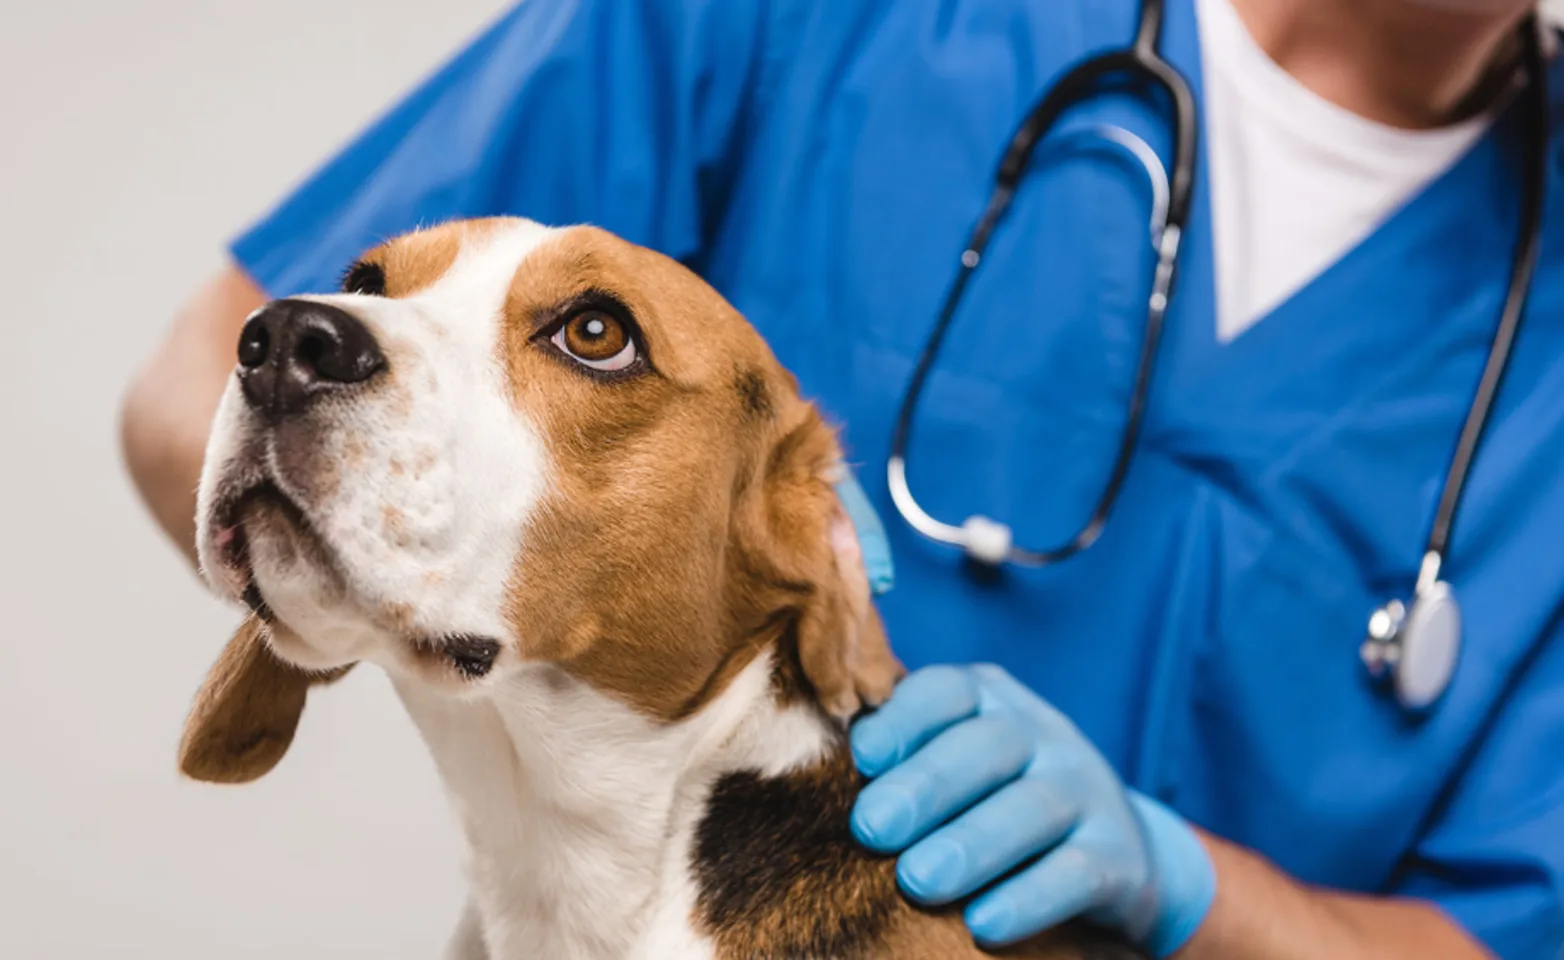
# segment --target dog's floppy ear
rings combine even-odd
[[[781,566],[797,597],[796,635],[798,659],[803,672],[821,706],[839,720],[848,720],[862,707],[882,704],[904,671],[890,649],[883,625],[872,603],[870,586],[854,526],[837,496],[835,486],[845,468],[835,434],[812,407],[805,407],[803,416],[779,438],[768,459],[765,497],[771,557]]]
[[[837,502],[831,516],[828,538],[832,548],[833,575],[840,597],[832,599],[830,589],[822,590],[799,624],[799,652],[802,666],[826,709],[841,720],[848,720],[862,707],[879,707],[888,697],[905,670],[891,651],[885,630],[874,604],[857,533],[846,511]]]
[[[291,745],[311,685],[333,681],[346,673],[348,668],[314,675],[278,659],[267,644],[266,631],[270,628],[253,614],[243,622],[208,673],[185,724],[179,748],[179,770],[194,780],[215,783],[246,783],[260,778],[278,763]]]

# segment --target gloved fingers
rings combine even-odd
[[[977,679],[981,713],[1011,712],[1032,728],[1036,745],[1033,760],[1026,773],[1051,783],[1068,785],[1076,797],[1110,788],[1117,792],[1119,784],[1118,778],[1093,744],[1064,713],[1026,687],[1000,667],[989,665],[976,665],[970,668]]]
[[[997,946],[1014,942],[1053,927],[1111,902],[1119,886],[1110,869],[1073,844],[1067,842],[1024,870],[974,901],[965,911],[965,921],[980,943]]]
[[[978,716],[961,722],[941,733],[912,756],[867,785],[857,799],[851,820],[854,835],[866,846],[882,852],[897,852],[982,798],[1018,777],[1030,758],[1032,745],[1025,731],[1006,718]]]
[[[1036,779],[1068,794],[1073,802],[1084,808],[1099,812],[1108,804],[1118,807],[1122,788],[1116,774],[1091,743],[1083,737],[1055,740],[1043,739],[1040,743],[1034,742],[1033,755],[1024,774],[1029,779]]]
[[[1045,739],[1082,739],[1083,735],[1068,717],[1002,668],[992,664],[975,664],[970,669],[979,690],[979,700],[985,710],[1000,708],[1016,710],[1036,722]]]
[[[897,874],[901,886],[912,898],[927,904],[942,904],[967,896],[1058,843],[1076,824],[1081,812],[1068,798],[1039,780],[1024,778],[1015,780],[912,847],[898,859]]]
[[[850,742],[856,764],[866,776],[876,777],[907,758],[944,729],[977,713],[979,704],[976,684],[968,669],[941,665],[921,669],[910,674],[898,683],[889,700],[874,712],[855,721],[850,732]]]

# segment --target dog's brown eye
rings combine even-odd
[[[607,312],[589,309],[576,314],[566,321],[550,339],[553,345],[576,361],[592,369],[607,372],[622,370],[630,366],[637,358],[635,342],[625,324]]]

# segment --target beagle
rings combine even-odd
[[[858,782],[843,731],[855,711],[882,702],[901,673],[873,609],[850,525],[832,491],[842,469],[837,439],[750,325],[710,287],[674,261],[588,226],[555,229],[517,218],[454,222],[400,237],[370,251],[347,271],[341,294],[274,300],[246,320],[235,370],[217,413],[198,493],[199,557],[210,586],[252,609],[198,692],[180,747],[180,769],[197,780],[234,783],[263,776],[288,750],[311,686],[327,684],[362,660],[386,669],[444,778],[463,835],[470,899],[446,956],[463,960],[718,960],[983,957],[955,913],[922,911],[899,896],[892,861],[857,847],[847,829]],[[1131,955],[1084,929],[1060,929],[1002,955],[1061,959]]]

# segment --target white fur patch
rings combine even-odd
[[[352,295],[305,297],[346,309],[371,330],[387,359],[388,373],[369,388],[320,401],[301,419],[263,432],[234,380],[220,405],[201,484],[200,540],[203,565],[214,585],[231,596],[244,589],[223,561],[212,513],[220,491],[264,474],[298,506],[330,553],[332,576],[286,536],[250,536],[249,551],[255,579],[270,608],[312,649],[282,651],[291,658],[319,668],[366,658],[393,668],[407,660],[409,639],[473,633],[513,646],[519,642],[504,614],[506,592],[530,513],[544,495],[550,469],[540,432],[513,406],[499,348],[504,303],[516,269],[555,232],[525,220],[467,242],[442,279],[406,300]]]

